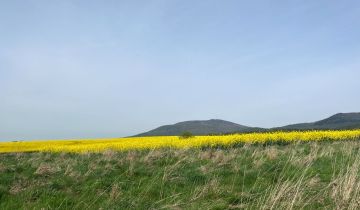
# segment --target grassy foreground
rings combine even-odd
[[[246,144],[232,148],[172,149],[116,151],[108,150],[101,153],[49,153],[45,152],[21,153],[0,153],[0,209],[166,209],[333,209],[360,209],[360,141],[343,141],[339,142],[323,141],[320,142],[306,142],[283,145],[260,145]]]

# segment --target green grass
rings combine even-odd
[[[0,154],[0,209],[161,209],[317,209],[359,209],[360,205],[357,199],[360,195],[360,141],[348,141],[346,142],[314,142],[290,144],[264,145],[238,145],[233,148],[210,148],[179,150],[171,149],[139,151],[92,153],[83,154],[63,153],[30,153]]]

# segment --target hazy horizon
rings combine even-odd
[[[333,1],[236,1],[109,1],[103,2],[79,0],[75,1],[16,0],[0,2],[0,27],[2,31],[0,42],[0,141],[42,139],[61,139],[115,137],[134,135],[167,124],[190,120],[222,119],[244,125],[269,128],[290,124],[320,120],[340,112],[359,112],[360,68],[360,2],[354,0],[345,2]]]

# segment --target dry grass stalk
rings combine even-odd
[[[121,189],[118,184],[117,185],[116,183],[112,185],[111,190],[109,195],[111,200],[116,200],[121,194]]]
[[[45,163],[43,163],[36,169],[35,174],[37,175],[46,176],[50,176],[50,175],[54,174],[59,171],[59,168],[52,165]]]
[[[236,205],[230,205],[229,204],[228,209],[246,209],[247,205],[245,204],[238,204]]]
[[[178,149],[174,151],[174,156],[179,158],[183,158],[188,156],[189,149]]]
[[[67,165],[65,170],[64,175],[66,175],[73,178],[79,178],[81,176],[80,172],[79,172],[75,170],[73,165],[69,164],[70,165]]]
[[[159,150],[151,150],[144,158],[143,160],[145,164],[146,163],[150,164],[159,159],[163,157],[164,157],[165,153],[163,151]]]
[[[136,159],[138,155],[137,155],[136,151],[130,151],[127,153],[126,160],[130,162],[134,162]]]
[[[219,181],[214,177],[213,179],[212,179],[203,186],[199,187],[196,188],[193,194],[191,200],[190,198],[190,202],[192,202],[200,198],[201,198],[207,194],[213,193],[218,194],[221,190]]]
[[[217,164],[218,166],[222,166],[228,164],[229,164],[229,162],[235,158],[235,155],[231,153],[225,153],[224,150],[217,150],[214,154],[213,162]]]
[[[10,187],[9,193],[12,195],[15,195],[25,190],[26,189],[24,185],[22,184],[24,183],[18,182],[14,184]]]
[[[205,175],[209,173],[210,171],[210,167],[209,167],[206,165],[201,165],[203,166],[199,166],[201,167],[199,168],[203,175],[204,174]]]
[[[214,157],[214,153],[213,150],[209,150],[211,149],[203,151],[202,150],[199,154],[199,158],[202,160],[206,160],[211,159]]]
[[[316,159],[320,156],[318,155],[319,151],[319,147],[314,142],[314,146],[311,146],[311,149],[309,154],[304,157],[300,157],[299,155],[298,157],[292,156],[295,157],[291,159],[291,162],[296,165],[298,165],[302,167],[309,167],[314,161]]]
[[[8,169],[7,168],[3,163],[0,163],[0,173],[4,172]]]
[[[258,158],[253,160],[253,165],[256,167],[254,168],[258,168],[262,166],[265,162],[265,160],[264,159],[260,157],[261,158]]]
[[[175,177],[174,175],[174,171],[180,167],[182,162],[183,162],[187,159],[186,158],[185,156],[184,158],[178,161],[174,164],[169,167],[165,167],[163,176],[162,180],[163,182],[166,181],[170,181],[178,178],[180,177]]]
[[[273,160],[277,158],[278,156],[279,151],[278,150],[277,148],[272,146],[273,147],[270,147],[266,149],[264,150],[266,151],[264,151],[268,159]]]
[[[336,204],[337,209],[341,209],[346,208],[356,209],[360,208],[360,204],[358,199],[360,195],[359,190],[360,192],[360,181],[358,175],[360,167],[360,158],[358,154],[356,158],[352,165],[348,165],[345,172],[340,173],[333,181],[331,184],[332,186],[331,198],[333,198]],[[347,149],[348,152],[348,148]]]
[[[106,150],[102,153],[104,158],[104,160],[108,161],[113,160],[116,156],[117,152],[111,149],[107,149],[109,150]]]

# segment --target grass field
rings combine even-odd
[[[224,148],[172,148],[119,151],[107,150],[96,153],[37,152],[0,154],[0,209],[317,209],[360,209],[360,141],[351,141],[328,141],[298,142],[290,144],[245,144]]]

